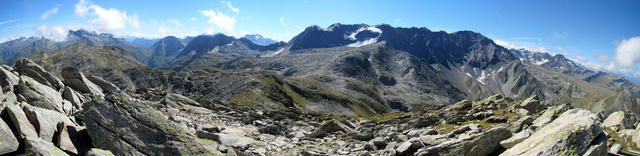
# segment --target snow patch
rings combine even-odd
[[[534,62],[533,64],[540,65],[541,65],[549,61],[548,59],[542,59],[542,60]]]
[[[484,79],[486,79],[488,75],[489,74],[485,75],[485,70],[482,70],[480,75],[481,76],[477,78],[477,82],[478,80],[482,85],[486,85],[484,81]]]
[[[354,32],[349,35],[348,37],[353,40],[356,40],[356,37],[355,36],[359,33],[363,31],[368,30],[372,32],[381,33],[383,32],[378,28],[377,28],[374,26],[368,26],[370,27],[365,27],[361,28]]]
[[[377,42],[377,38],[372,38],[364,41],[360,41],[347,45],[347,47],[359,47],[375,43]]]
[[[467,76],[472,77],[473,77],[470,73],[466,73]]]

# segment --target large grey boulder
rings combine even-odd
[[[3,92],[14,91],[14,90],[13,86],[18,84],[19,78],[18,76],[13,73],[2,67],[0,67],[0,87],[2,87]]]
[[[104,91],[106,92],[110,92],[119,91],[119,88],[113,84],[99,77],[91,75],[88,75],[87,78],[92,82],[98,86]]]
[[[458,139],[459,140],[448,141],[435,146],[425,147],[418,150],[414,155],[425,156],[454,156],[463,155],[484,156],[489,155],[501,149],[499,142],[510,137],[511,137],[511,132],[503,127],[497,127],[489,130],[485,132],[477,134],[471,136]]]
[[[61,72],[61,74],[64,80],[65,84],[66,84],[72,88],[81,92],[82,93],[89,93],[93,95],[101,97],[104,96],[103,91],[101,88],[86,78],[78,69],[73,67],[67,66]]]
[[[536,95],[534,95],[524,100],[523,102],[516,105],[514,106],[517,108],[521,108],[526,110],[531,113],[536,114],[540,111],[544,109],[546,106],[543,105],[539,99],[540,98]]]
[[[559,115],[572,108],[570,105],[566,104],[561,104],[563,105],[559,105],[548,108],[546,111],[532,122],[531,127],[534,129],[532,130],[536,130],[545,126],[550,123],[559,116]]]
[[[27,137],[38,137],[38,133],[37,133],[35,128],[30,122],[25,114],[19,106],[15,104],[12,104],[4,103],[6,106],[3,112],[3,113],[7,113],[10,119],[13,126],[16,130],[19,135],[20,139],[24,139]]]
[[[19,143],[17,139],[14,135],[9,127],[4,121],[0,119],[0,155],[1,155],[13,152],[18,150]]]
[[[24,112],[30,123],[34,126],[38,133],[40,138],[44,139],[43,140],[51,142],[53,139],[57,129],[59,123],[65,123],[71,125],[76,125],[67,116],[58,112],[46,109],[36,107],[29,105],[23,102],[21,105]]]
[[[81,110],[82,106],[82,105],[86,100],[83,95],[80,94],[69,87],[67,86],[65,86],[65,88],[62,94],[63,98],[71,103],[75,111],[76,110]]]
[[[35,106],[52,110],[57,111],[63,113],[68,113],[70,108],[65,108],[63,100],[59,92],[52,88],[48,86],[42,84],[29,77],[25,76],[20,76],[20,81],[19,85],[17,89],[17,93],[25,98],[26,102],[30,104]]]
[[[584,155],[592,147],[592,143],[600,143],[595,140],[602,134],[603,130],[599,122],[597,115],[582,109],[571,109],[562,114],[554,121],[542,128],[525,140],[502,153],[501,156],[520,155]]]
[[[214,152],[208,150],[202,143],[198,142],[196,137],[178,124],[169,120],[160,112],[151,107],[149,103],[145,103],[122,94],[109,94],[104,98],[107,100],[95,100],[84,104],[83,109],[87,131],[95,147],[112,151],[116,155],[206,155]]]
[[[603,121],[602,125],[606,128],[616,131],[624,129],[628,129],[632,128],[632,123],[625,117],[625,113],[622,111],[618,111],[611,114]]]
[[[42,138],[32,137],[28,137],[24,139],[25,145],[25,151],[24,155],[45,156],[66,156],[69,154],[67,154],[63,151],[59,149],[52,143],[41,139]]]
[[[59,79],[52,74],[46,71],[40,66],[36,64],[30,60],[26,59],[21,59],[17,60],[14,66],[15,70],[22,76],[26,76],[30,77],[44,85],[49,86],[56,90],[60,90],[63,89],[64,85]]]

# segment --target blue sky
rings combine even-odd
[[[432,30],[443,30],[449,32],[464,30],[470,30],[481,33],[504,46],[514,48],[525,48],[555,54],[562,54],[593,69],[623,74],[633,79],[640,79],[640,17],[640,1],[546,1],[426,1],[332,0],[278,0],[270,1],[224,0],[188,1],[166,0],[87,0],[67,1],[45,0],[40,1],[18,0],[16,1],[0,1],[0,42],[22,36],[42,36],[63,41],[67,30],[85,29],[93,31],[111,33],[117,36],[133,36],[155,38],[171,35],[180,36],[219,33],[223,33],[238,37],[248,33],[255,33],[278,40],[287,41],[306,27],[312,25],[319,25],[325,27],[337,22],[349,24],[362,23],[374,25],[384,23],[399,27],[426,27]]]

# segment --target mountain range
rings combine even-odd
[[[519,49],[506,49],[479,33],[468,31],[449,33],[421,28],[400,28],[384,24],[376,25],[357,24],[353,25],[336,23],[326,28],[310,26],[287,42],[276,42],[258,35],[247,35],[241,38],[236,38],[222,34],[196,36],[183,39],[171,36],[155,40],[132,39],[135,44],[109,34],[100,34],[83,30],[70,31],[66,41],[57,42],[44,38],[21,38],[0,44],[3,63],[9,64],[19,58],[30,57],[48,70],[57,72],[65,66],[74,66],[85,72],[100,76],[123,88],[161,88],[194,95],[202,93],[217,101],[232,102],[240,96],[253,95],[256,101],[244,101],[260,107],[266,105],[290,106],[328,113],[351,115],[373,114],[394,111],[415,111],[435,109],[463,99],[479,99],[498,94],[520,98],[538,95],[547,102],[560,103],[569,103],[573,106],[607,114],[619,110],[638,115],[637,102],[640,97],[640,86],[619,76],[589,70],[559,54],[553,55]],[[184,86],[187,80],[193,80],[187,84],[207,82],[229,87],[232,91],[221,95],[212,87],[192,88]],[[208,80],[195,73],[201,73],[219,78],[223,80]],[[266,87],[273,81],[277,82],[279,92],[271,92],[275,88]],[[340,103],[339,112],[328,108]],[[325,91],[332,95],[321,96],[315,95]],[[322,90],[313,90],[314,85],[320,85]],[[356,110],[363,106],[366,111]]]

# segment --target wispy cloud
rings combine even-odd
[[[218,27],[224,31],[228,32],[232,32],[233,30],[234,24],[236,21],[236,19],[228,16],[220,12],[217,12],[213,10],[202,10],[199,12],[203,15],[208,17],[209,18],[208,23],[217,25]]]
[[[564,38],[568,36],[569,36],[568,32],[563,32],[565,31],[560,32],[556,32],[558,31],[554,32],[551,40],[553,41]]]
[[[45,12],[40,16],[40,19],[46,19],[51,15],[58,13],[58,9],[60,8],[56,7],[54,8],[52,8],[52,9]]]
[[[190,21],[196,21],[198,19],[194,17],[192,17],[191,19],[190,17]]]
[[[285,20],[282,16],[279,20],[280,22],[280,24],[285,24],[285,23],[284,19]]]
[[[0,25],[11,23],[17,21],[15,20],[8,20],[0,22]]]
[[[101,31],[112,31],[122,29],[128,26],[139,27],[139,22],[137,14],[132,15],[128,15],[126,11],[122,11],[114,8],[106,9],[94,4],[89,3],[84,0],[81,0],[75,4],[75,11],[74,15],[82,17],[89,16],[89,21],[92,26]]]
[[[234,12],[238,13],[240,10],[239,8],[235,7],[232,6],[231,1],[222,1],[222,3],[228,5],[226,6]]]

